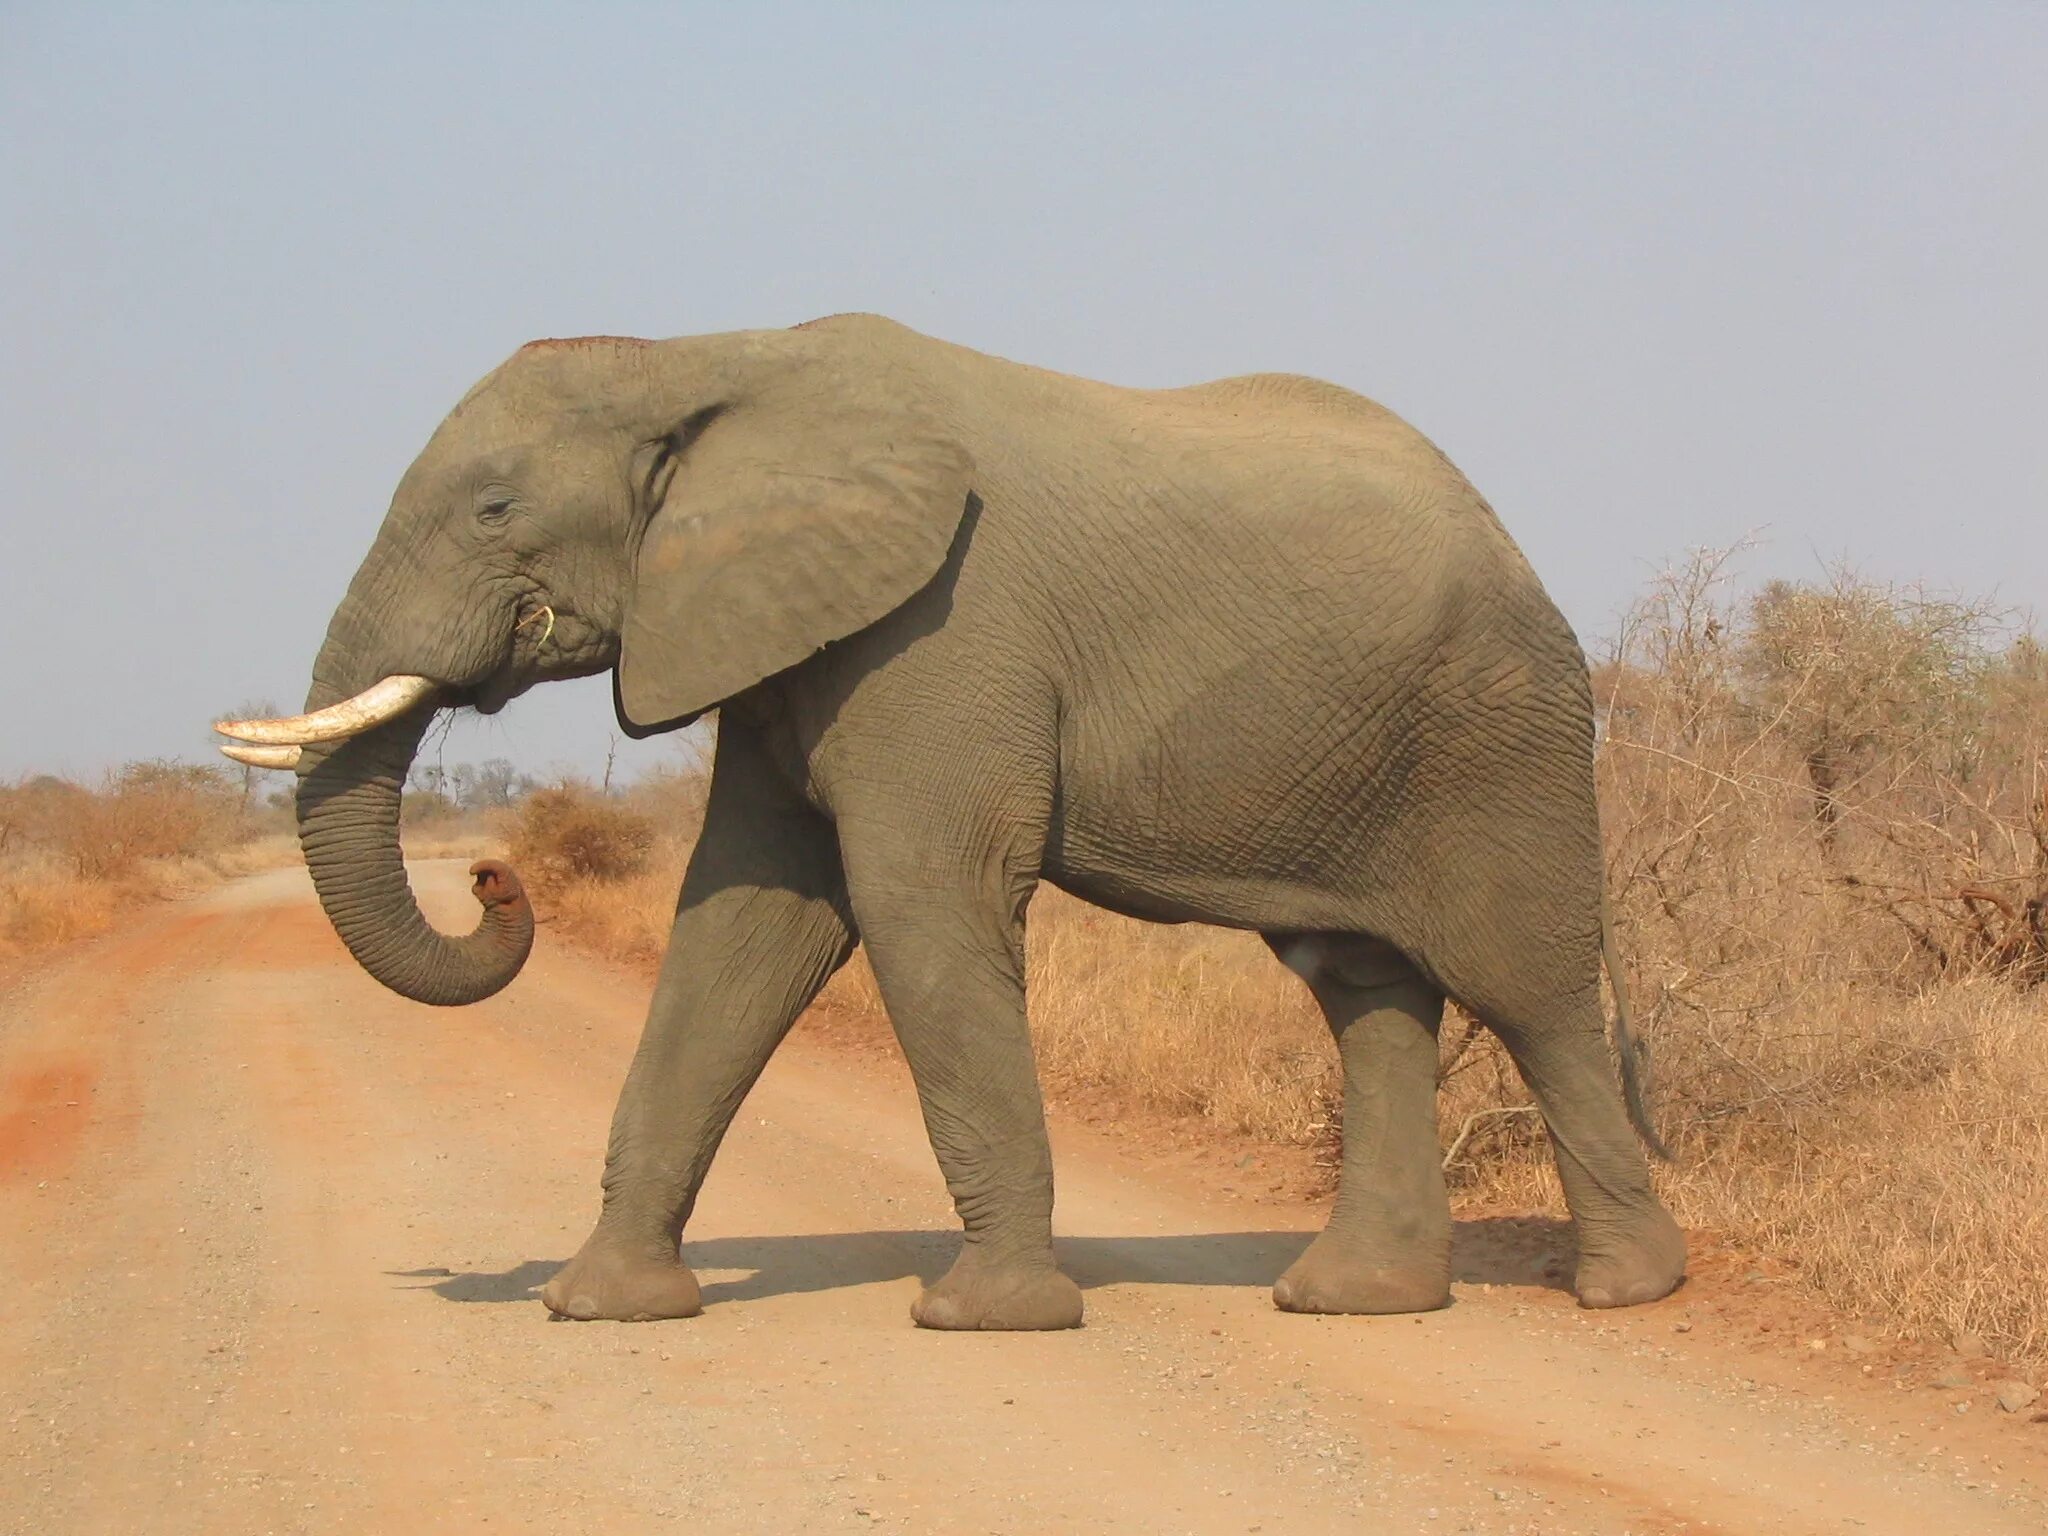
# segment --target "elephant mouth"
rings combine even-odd
[[[483,679],[466,687],[449,690],[448,700],[457,706],[468,705],[481,714],[492,715],[536,683],[586,676],[609,669],[617,661],[617,640],[573,610],[532,598],[522,603],[510,632],[510,641],[504,661]]]
[[[479,714],[494,715],[538,678],[520,677],[510,664],[472,688],[453,690],[448,696],[448,704],[454,708],[469,707]]]

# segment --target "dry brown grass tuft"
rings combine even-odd
[[[1822,584],[1730,597],[1724,555],[1706,554],[1667,574],[1641,601],[1595,680],[1602,718],[1599,775],[1617,927],[1639,1028],[1654,1047],[1657,1118],[1681,1160],[1658,1175],[1681,1220],[1792,1264],[1807,1285],[1842,1309],[1926,1338],[1980,1335],[2013,1360],[2048,1367],[2048,992],[2048,776],[2048,655],[1984,608],[1835,574]],[[1048,889],[1032,905],[1028,953],[1033,1037],[1050,1097],[1141,1106],[1265,1141],[1332,1146],[1337,1063],[1307,992],[1251,935],[1130,923]],[[1466,1202],[1562,1210],[1541,1126],[1504,1051],[1454,1011],[1446,1022],[1440,1124],[1454,1190]],[[702,792],[683,776],[628,804],[658,829],[645,865],[622,878],[543,881],[543,905],[599,952],[649,965],[661,954]],[[821,1009],[873,1022],[882,1016],[872,977],[857,959],[828,987]]]

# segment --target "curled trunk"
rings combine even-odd
[[[386,724],[329,747],[306,747],[297,796],[297,816],[303,853],[325,912],[355,959],[376,979],[407,998],[434,1005],[462,1005],[490,996],[508,984],[523,966],[533,942],[533,916],[517,876],[506,865],[487,860],[472,866],[475,893],[484,910],[478,926],[470,934],[454,938],[435,929],[422,915],[404,869],[399,840],[402,791],[419,741],[434,711],[424,704]]]

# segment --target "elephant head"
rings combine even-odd
[[[492,713],[536,681],[612,670],[620,724],[634,736],[672,728],[884,616],[933,578],[945,560],[967,502],[972,470],[937,397],[897,360],[896,327],[864,317],[821,326],[657,342],[604,338],[530,343],[485,378],[455,407],[402,478],[381,528],[328,626],[303,716],[220,724],[240,760],[297,768],[299,837],[323,907],[355,958],[384,985],[421,1002],[456,1005],[489,996],[516,976],[532,943],[532,918],[516,875],[493,861],[475,867],[484,917],[474,933],[451,939],[424,921],[406,879],[398,843],[400,795],[416,747],[437,708],[467,706]]]

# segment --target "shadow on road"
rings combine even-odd
[[[538,1288],[560,1268],[563,1261],[527,1260],[508,1270],[500,1272],[460,1272],[437,1266],[405,1271],[386,1272],[397,1279],[428,1282],[403,1288],[431,1291],[445,1299],[465,1303],[526,1301],[536,1299]]]
[[[958,1248],[958,1234],[923,1230],[879,1231],[685,1240],[682,1256],[699,1273],[706,1305],[916,1278],[927,1285],[945,1272]],[[1063,1267],[1085,1289],[1128,1283],[1267,1287],[1299,1254],[1313,1235],[1296,1230],[1140,1237],[1061,1236],[1055,1243]],[[1457,1283],[1566,1288],[1575,1254],[1569,1222],[1544,1217],[1493,1217],[1455,1223],[1452,1274]],[[527,1260],[502,1272],[458,1272],[440,1266],[389,1273],[455,1303],[493,1303],[529,1301],[564,1260]]]

